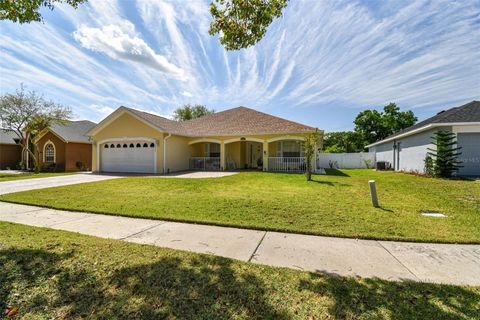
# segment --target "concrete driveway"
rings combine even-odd
[[[0,182],[0,195],[17,192],[38,189],[53,187],[99,181],[123,177],[121,176],[123,175],[107,174],[79,173],[78,174],[50,177],[24,179]]]

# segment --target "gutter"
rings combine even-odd
[[[386,138],[382,140],[373,143],[366,146],[366,148],[368,148],[382,144],[388,142],[401,138],[415,134],[426,130],[438,127],[451,126],[463,126],[480,125],[480,122],[452,122],[450,123],[432,123],[408,132],[402,133],[390,138]]]
[[[163,173],[164,175],[167,174],[167,140],[171,137],[171,133],[168,134],[168,135],[163,138]]]

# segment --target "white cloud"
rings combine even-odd
[[[153,49],[142,39],[136,36],[129,35],[134,31],[130,28],[126,29],[116,25],[109,25],[99,28],[82,26],[74,32],[74,37],[84,48],[103,53],[114,59],[121,60],[127,60],[143,64],[149,67],[171,75],[178,79],[185,80],[184,71],[180,68],[171,63],[163,56],[155,53]]]

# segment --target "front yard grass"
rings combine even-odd
[[[480,287],[466,287],[409,282],[392,282],[376,279],[363,279],[347,277],[338,277],[264,266],[217,257],[87,236],[67,232],[0,222],[0,309],[18,307],[19,312],[15,319],[166,319],[367,319],[436,319],[477,319],[480,306]]]
[[[334,171],[330,170],[328,175],[314,176],[314,181],[307,182],[303,175],[255,172],[243,172],[229,177],[205,179],[190,179],[147,177],[133,177],[16,193],[0,196],[1,200],[65,209],[148,218],[173,220],[322,235],[361,238],[439,242],[480,243],[480,182],[433,179],[392,172],[378,172],[371,170],[352,170]],[[376,179],[381,208],[373,208],[370,201],[368,183],[370,179]],[[420,210],[446,213],[446,219],[421,216]]]
[[[78,172],[62,172],[60,173],[26,173],[20,174],[4,173],[0,173],[0,182],[6,181],[17,180],[36,178],[40,178],[58,176],[75,174]]]

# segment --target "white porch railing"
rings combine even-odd
[[[213,171],[220,170],[220,158],[218,157],[193,157],[191,158],[190,159],[190,169],[192,170],[196,170]]]
[[[306,168],[305,157],[269,157],[268,171],[281,172],[305,172]]]

